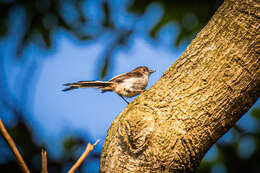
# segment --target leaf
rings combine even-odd
[[[100,76],[102,79],[105,78],[106,75],[108,70],[109,65],[110,55],[107,55],[104,61],[104,66],[103,64],[102,70]]]
[[[0,37],[1,37],[5,36],[8,32],[8,27],[6,23],[6,20],[5,20],[1,23],[0,24]],[[0,18],[0,20],[1,20],[1,19]]]
[[[154,1],[139,0],[135,0],[131,3],[133,4],[128,8],[129,11],[134,12],[140,14],[144,14],[145,11],[148,5],[152,3]]]
[[[63,145],[63,146],[66,152],[68,152],[72,151],[72,150],[77,144],[76,140],[71,136],[69,138],[68,136],[65,140],[64,138]]]
[[[103,21],[103,25],[104,27],[108,27],[112,26],[111,21],[110,12],[109,5],[107,1],[104,1],[103,3],[103,7],[104,15],[105,17]]]
[[[251,116],[260,120],[260,108],[256,108],[251,111]]]
[[[47,29],[42,25],[39,31],[40,31],[41,34],[45,44],[47,48],[50,48],[52,44],[51,35],[51,33],[49,29]]]

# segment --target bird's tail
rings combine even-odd
[[[67,83],[63,85],[67,86],[71,86],[62,90],[63,91],[67,91],[79,88],[90,88],[107,89],[112,90],[112,86],[113,82],[97,81],[78,81],[80,82],[72,83]]]

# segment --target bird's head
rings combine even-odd
[[[144,66],[140,66],[138,67],[132,71],[137,71],[144,74],[149,75],[154,72],[156,72],[154,70],[150,70],[148,67]]]

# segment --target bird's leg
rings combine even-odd
[[[128,105],[129,103],[124,97],[119,94],[118,94]]]

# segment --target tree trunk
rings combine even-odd
[[[111,172],[125,173],[136,172],[194,172],[199,165],[204,155],[215,142],[231,128],[254,103],[260,95],[260,37],[259,33],[260,29],[260,3],[252,0],[227,0],[221,6],[209,22],[196,37],[191,43],[181,57],[170,67],[156,84],[151,89],[140,96],[132,103],[115,119],[108,132],[104,146],[100,163],[100,172],[110,173]]]

